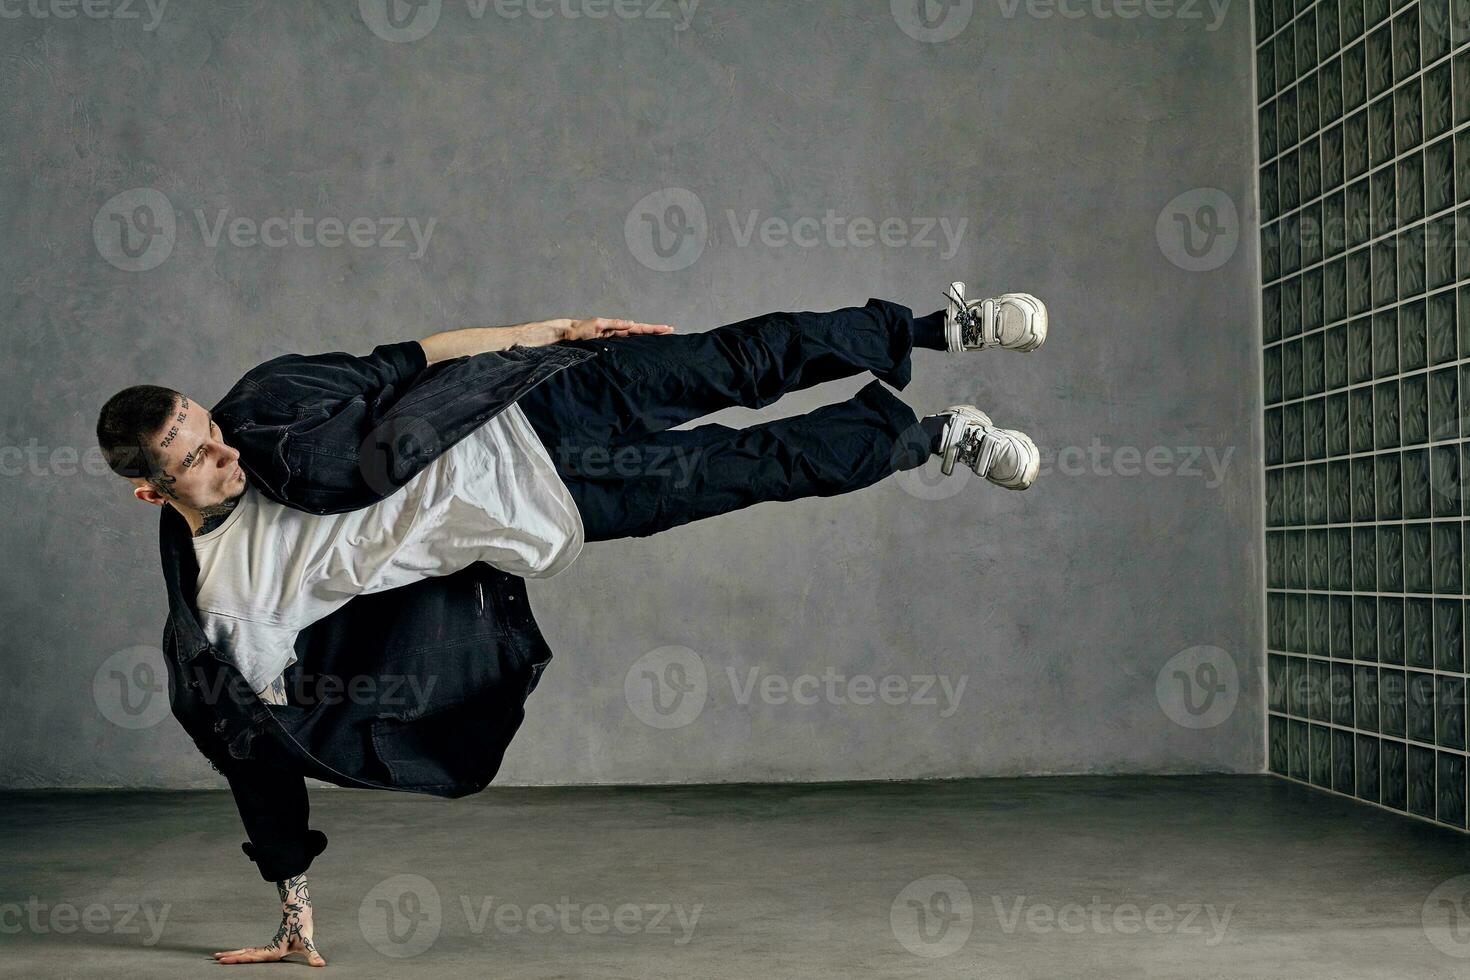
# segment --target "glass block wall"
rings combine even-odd
[[[1470,52],[1470,0],[1254,0],[1261,236],[1268,647],[1268,766],[1274,774],[1463,830],[1466,825],[1465,598],[1470,592],[1463,518],[1470,513],[1460,474],[1470,472],[1470,362]]]

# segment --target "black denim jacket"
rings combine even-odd
[[[310,828],[306,775],[346,787],[393,789],[455,798],[485,789],[524,716],[524,703],[552,655],[529,609],[524,580],[484,564],[384,592],[360,596],[298,634],[295,663],[286,673],[288,705],[268,705],[256,697],[239,671],[211,646],[200,628],[194,603],[198,570],[187,523],[167,506],[160,520],[160,551],[170,610],[163,636],[172,712],[208,760],[228,780],[249,840],[241,846],[266,881],[303,873],[327,844],[325,835]],[[381,345],[364,358],[340,352],[277,357],[248,372],[212,410],[255,488],[281,504],[320,515],[355,510],[388,496],[459,440],[558,370],[595,355],[596,348],[561,344],[486,353],[427,365],[418,342]]]

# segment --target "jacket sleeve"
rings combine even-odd
[[[249,840],[242,844],[242,851],[256,864],[263,880],[280,881],[305,872],[313,861],[327,846],[326,834],[309,828],[309,802],[304,776],[260,760],[231,758],[227,760],[212,760],[228,781]]]
[[[427,366],[426,355],[417,340],[376,346],[368,355],[359,356],[340,351],[315,354],[285,354],[264,362],[249,371],[235,386],[265,397],[283,408],[307,401],[318,402],[325,398],[350,399],[356,397],[371,397],[382,392],[401,391],[409,386]],[[228,411],[231,394],[221,401]]]

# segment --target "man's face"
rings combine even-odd
[[[159,431],[149,437],[149,445],[162,461],[162,469],[150,479],[134,479],[135,497],[156,504],[170,503],[202,511],[240,496],[246,488],[246,476],[238,464],[240,453],[226,444],[209,411],[191,399],[184,397],[176,401],[174,414]]]

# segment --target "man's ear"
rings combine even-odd
[[[162,506],[168,503],[168,499],[151,486],[145,485],[135,485],[133,492],[136,498],[147,503]]]

